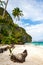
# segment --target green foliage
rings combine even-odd
[[[15,19],[16,17],[19,21],[21,15],[22,16],[23,16],[22,11],[17,7],[15,8],[14,9],[12,13]]]
[[[31,42],[32,40],[31,36],[26,33],[26,31],[22,28],[15,24],[12,24],[10,23],[10,24],[8,24],[6,23],[7,21],[5,22],[6,21],[1,19],[0,21],[2,22],[0,23],[0,32],[2,33],[0,34],[0,42],[4,44],[11,44],[14,43],[14,44],[23,44],[27,42]],[[1,20],[2,20],[2,21]],[[4,22],[3,21],[4,21]]]
[[[14,44],[12,43],[17,44],[23,44],[27,42],[31,42],[32,41],[32,37],[26,33],[26,31],[22,28],[20,27],[16,24],[14,24],[12,19],[10,15],[6,12],[5,16],[6,15],[9,15],[9,20],[7,20],[7,17],[3,19],[2,18],[0,13],[0,43],[5,44]],[[0,10],[1,12],[1,8]]]
[[[7,22],[8,20],[10,24],[11,21],[13,24],[13,21],[9,13],[6,11],[4,18]],[[2,18],[3,12],[4,10],[1,6],[0,8],[0,18]]]

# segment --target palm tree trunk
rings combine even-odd
[[[7,0],[6,5],[5,3],[5,7],[2,18],[4,18],[5,14],[5,13],[7,6],[9,0]]]
[[[1,0],[0,1],[1,3]]]
[[[2,5],[2,1],[0,0],[0,5]]]

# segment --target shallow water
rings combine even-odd
[[[43,45],[43,42],[33,42],[31,43],[26,43],[24,44],[28,44],[39,45]]]

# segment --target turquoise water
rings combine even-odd
[[[34,42],[30,43],[25,43],[28,44],[39,45],[43,45],[43,42]]]
[[[43,45],[43,42],[32,42],[32,44],[37,45]]]

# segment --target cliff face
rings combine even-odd
[[[5,9],[1,8],[0,9],[0,43],[7,44],[12,44],[10,43],[19,44],[23,44],[29,42],[33,41],[32,40],[32,37],[26,33],[26,32],[23,28],[18,26],[18,25],[13,23],[13,21],[11,17],[7,11],[6,12],[4,19],[2,19],[3,10]]]

